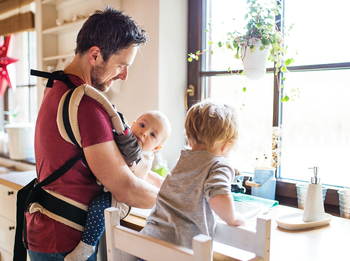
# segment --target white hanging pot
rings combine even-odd
[[[266,71],[267,58],[269,50],[266,46],[263,50],[259,50],[262,45],[260,39],[255,38],[250,40],[250,45],[252,42],[255,47],[252,51],[249,46],[245,46],[247,47],[242,49],[242,53],[244,72],[245,76],[249,79],[254,80],[259,80],[265,75]]]

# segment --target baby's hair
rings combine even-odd
[[[234,145],[238,138],[237,113],[233,107],[227,104],[219,103],[209,99],[206,99],[192,106],[186,115],[185,128],[187,139],[198,144],[204,144],[211,148],[218,142],[225,142]]]

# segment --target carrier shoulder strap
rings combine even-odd
[[[65,104],[61,107],[59,109],[61,113],[64,117],[63,118],[63,126],[66,130],[65,132],[66,134],[69,138],[71,142],[72,143],[78,147],[81,147],[77,141],[73,133],[70,123],[68,109],[69,111],[69,100],[75,88],[77,87],[62,70],[58,71],[55,71],[51,73],[42,71],[39,71],[31,69],[30,73],[31,75],[46,78],[48,78],[48,81],[46,87],[51,88],[52,88],[54,80],[58,80],[61,81],[67,85],[67,86],[70,90],[66,93],[64,97],[67,97]]]
[[[74,85],[66,74],[61,70],[52,72],[52,73],[42,71],[38,71],[33,69],[31,69],[30,73],[31,75],[40,77],[44,78],[48,78],[48,81],[46,87],[51,88],[52,88],[55,79],[63,82],[67,85],[69,89],[73,89],[76,88],[76,85]]]
[[[127,124],[123,114],[116,110],[106,97],[100,92],[96,89],[89,85],[84,84],[77,87],[73,90],[68,90],[62,97],[59,104],[57,116],[57,119],[56,119],[59,131],[61,135],[66,141],[71,143],[82,148],[80,131],[78,125],[78,111],[79,105],[84,95],[85,95],[95,100],[104,107],[110,117],[112,124],[112,126],[118,135],[123,135],[125,130],[127,129]]]

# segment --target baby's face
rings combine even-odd
[[[163,142],[166,134],[166,130],[162,122],[159,118],[154,115],[150,113],[147,113],[143,115],[132,125],[131,130],[133,134],[137,137],[138,142],[144,151],[150,151],[157,150],[159,145]]]

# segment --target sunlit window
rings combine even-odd
[[[13,88],[7,87],[7,90],[1,99],[0,108],[1,114],[0,121],[1,119],[0,127],[10,123],[26,123],[35,121],[37,112],[37,97],[36,78],[29,75],[31,68],[36,68],[36,36],[35,32],[14,33],[11,37],[9,51],[7,55],[12,58],[18,59],[18,61],[8,66],[11,82]],[[1,37],[0,42],[4,42],[4,37]]]
[[[301,97],[281,104],[273,97],[276,86],[274,74],[270,71],[261,79],[257,81],[249,80],[240,74],[228,72],[228,67],[234,71],[243,69],[242,62],[234,58],[234,53],[230,51],[221,52],[214,47],[207,45],[208,40],[216,42],[227,32],[241,29],[246,23],[244,19],[247,5],[245,1],[219,0],[203,0],[202,30],[209,30],[202,35],[203,49],[213,50],[213,55],[208,54],[200,60],[201,64],[200,78],[202,98],[208,97],[235,105],[239,110],[239,121],[242,135],[232,159],[234,165],[243,172],[252,173],[255,166],[266,163],[263,155],[267,155],[271,161],[272,133],[275,126],[281,129],[281,155],[277,172],[279,178],[308,181],[311,173],[309,168],[318,166],[323,183],[340,186],[350,186],[350,177],[346,173],[346,160],[350,158],[350,104],[348,100],[350,89],[349,79],[350,71],[350,49],[346,46],[350,39],[344,25],[347,25],[347,2],[343,0],[336,0],[331,3],[318,1],[316,10],[314,1],[284,0],[284,21],[286,26],[294,25],[287,40],[288,50],[295,60],[285,75],[285,90],[298,89]],[[267,68],[273,68],[272,62]]]

